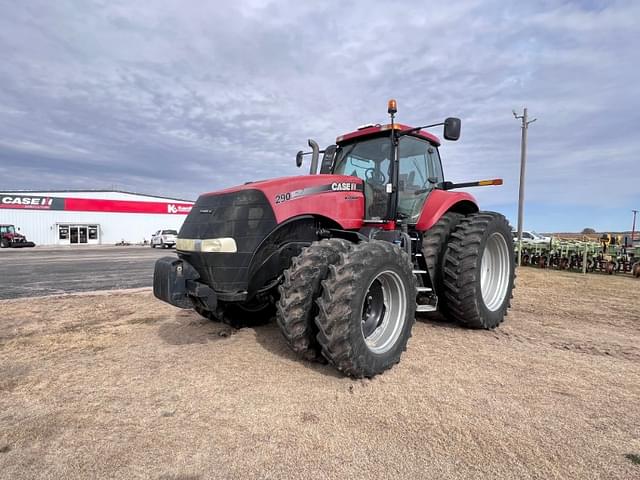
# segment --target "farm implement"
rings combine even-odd
[[[640,278],[640,246],[623,245],[608,238],[605,242],[588,239],[581,240],[571,239],[553,238],[549,244],[535,244],[523,240],[522,261],[522,266],[532,266],[540,268],[553,268],[561,270],[569,270],[586,272],[597,272],[609,274],[624,273]]]

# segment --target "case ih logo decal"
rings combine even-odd
[[[331,190],[334,191],[355,191],[359,188],[356,188],[360,185],[356,183],[345,182],[341,183],[335,182],[331,184]]]
[[[64,206],[64,199],[60,198],[48,197],[20,196],[13,196],[5,195],[0,197],[0,208],[9,209],[33,209],[50,210],[54,209],[57,210]]]
[[[352,192],[356,191],[363,192],[364,188],[363,184],[348,182],[334,182],[330,184],[307,188],[284,193],[276,194],[275,199],[275,203],[278,204],[288,201],[311,195],[332,192]]]
[[[44,197],[15,195],[0,195],[0,209],[58,210],[121,213],[136,213],[159,214],[186,215],[191,211],[192,204],[184,203],[147,202],[126,200],[85,199],[79,198]]]

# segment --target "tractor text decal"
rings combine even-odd
[[[330,184],[305,188],[289,192],[281,193],[275,195],[275,203],[278,204],[288,201],[311,195],[332,192],[357,192],[355,191],[363,192],[364,190],[363,184],[361,184],[350,182],[334,182]]]

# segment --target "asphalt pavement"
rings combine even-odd
[[[163,256],[175,256],[175,250],[153,249],[149,247],[83,247],[50,248],[42,247],[19,249],[0,249],[0,299],[6,299],[88,291],[148,287],[152,286],[155,260]]]

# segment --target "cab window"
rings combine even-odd
[[[358,142],[340,147],[336,156],[336,166],[334,170],[334,174],[355,176],[364,180],[365,208],[366,219],[379,220],[386,218],[389,200],[389,195],[386,191],[386,184],[390,182],[391,153],[392,151],[390,138],[386,136]]]
[[[419,217],[428,194],[436,185],[444,180],[439,155],[436,147],[424,140],[409,136],[405,136],[400,138],[399,151],[398,213],[410,223],[416,223]]]

